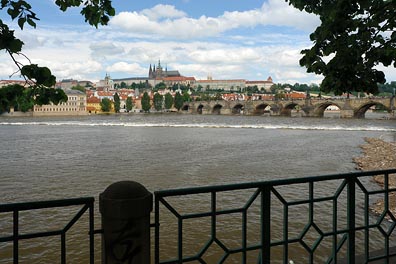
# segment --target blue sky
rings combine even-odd
[[[306,73],[305,68],[299,67],[300,51],[311,46],[309,35],[319,24],[319,18],[293,8],[282,0],[186,0],[150,1],[112,0],[117,13],[107,26],[96,29],[85,24],[79,8],[73,8],[64,13],[59,10],[52,0],[30,0],[31,4],[40,19],[36,29],[26,27],[23,31],[18,30],[16,24],[12,23],[16,33],[25,43],[23,52],[31,59],[32,63],[50,67],[58,80],[69,79],[99,81],[108,73],[113,78],[121,78],[147,76],[149,64],[157,64],[158,60],[170,70],[178,70],[183,76],[193,76],[197,79],[206,79],[209,74],[215,79],[233,79],[266,80],[270,75],[276,83],[320,83],[322,77]],[[6,54],[0,54],[0,79],[7,79],[16,69]],[[396,80],[395,68],[385,69],[387,81]],[[0,18],[9,22],[4,10],[0,14]]]

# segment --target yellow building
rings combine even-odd
[[[87,112],[90,113],[99,113],[103,111],[101,111],[101,107],[100,102],[102,101],[98,98],[93,96],[87,99]]]

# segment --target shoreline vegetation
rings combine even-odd
[[[396,168],[396,142],[388,142],[381,139],[373,138],[365,138],[366,144],[360,146],[363,151],[363,157],[357,157],[353,159],[356,165],[357,169],[364,171],[387,169],[392,169]],[[370,206],[370,210],[377,215],[383,214],[384,210],[384,199],[382,198],[376,201]],[[396,217],[396,192],[389,193],[389,209],[392,214]],[[389,175],[389,188],[396,188],[396,174],[391,174],[393,175]],[[373,180],[382,187],[384,186],[384,176],[374,176]],[[385,216],[390,221],[392,221],[388,215]]]

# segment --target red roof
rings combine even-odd
[[[100,103],[101,101],[99,98],[95,97],[91,97],[87,99],[87,103]]]

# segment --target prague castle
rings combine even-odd
[[[228,80],[214,80],[210,77],[206,80],[197,80],[193,77],[188,77],[181,75],[178,70],[168,70],[167,66],[165,66],[165,70],[161,65],[161,61],[159,60],[157,65],[153,64],[149,65],[148,73],[148,77],[137,77],[118,79],[113,79],[112,82],[114,84],[118,84],[120,85],[123,81],[126,85],[130,85],[133,83],[138,84],[142,83],[147,85],[147,88],[154,87],[159,83],[164,82],[167,86],[171,86],[177,84],[184,85],[188,85],[195,88],[201,87],[202,90],[211,89],[221,89],[225,91],[239,91],[244,88],[248,86],[256,86],[260,89],[264,89],[268,91],[273,84],[272,78],[269,76],[267,80],[257,81],[249,81],[244,79]]]
[[[159,61],[157,67],[153,66],[153,69],[150,63],[148,78],[151,79],[162,79],[168,77],[181,77],[179,71],[168,71],[166,66],[164,71],[161,65],[161,62]]]

